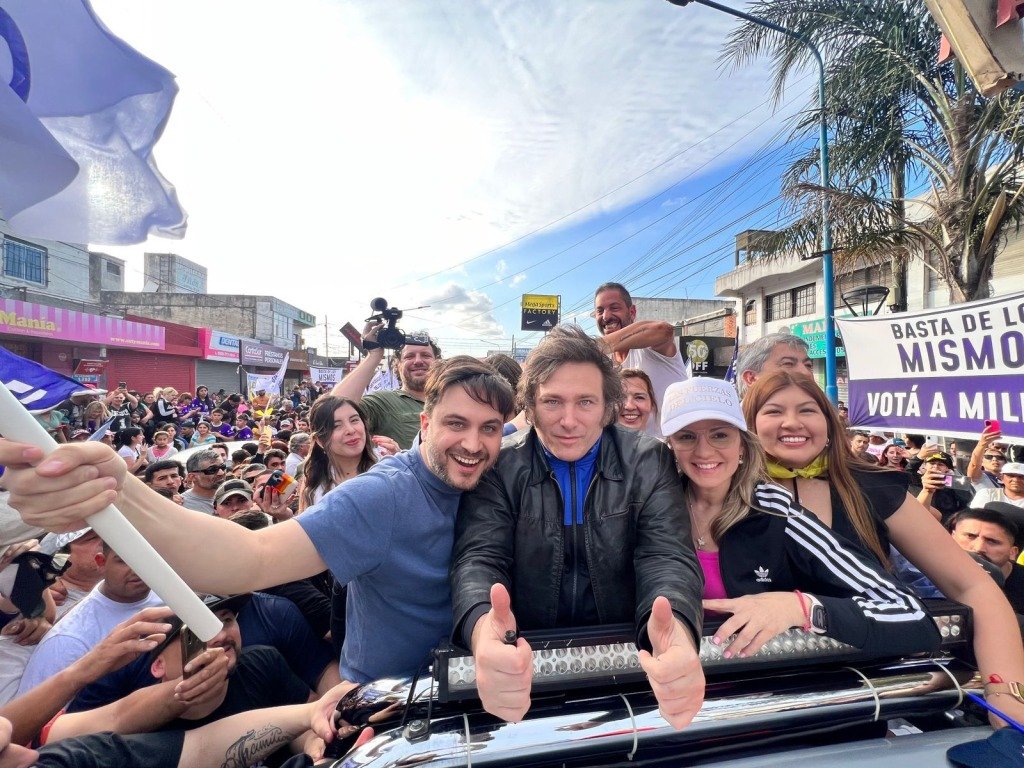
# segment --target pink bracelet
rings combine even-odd
[[[802,627],[804,631],[811,631],[811,622],[809,610],[802,594],[800,590],[794,590],[796,596],[800,605],[804,618],[804,623]]]

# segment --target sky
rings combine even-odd
[[[96,13],[114,33],[176,75],[180,93],[154,156],[190,216],[184,240],[152,238],[136,247],[95,247],[127,260],[127,290],[142,290],[143,252],[174,252],[208,267],[210,293],[271,294],[314,314],[321,325],[306,342],[337,355],[348,350],[337,329],[347,320],[360,328],[376,295],[407,311],[399,327],[430,330],[450,355],[532,345],[536,339],[519,331],[522,293],[559,294],[564,316],[591,328],[592,289],[606,280],[621,279],[636,296],[714,298],[714,277],[732,267],[734,234],[748,228],[770,228],[778,219],[778,176],[788,154],[786,122],[811,100],[810,78],[795,80],[779,104],[771,98],[769,76],[761,65],[722,69],[717,59],[735,19],[701,6],[677,7],[661,0],[391,0],[291,0],[287,3],[258,0],[91,0]]]

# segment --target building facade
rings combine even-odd
[[[826,314],[821,258],[806,259],[794,254],[769,257],[764,245],[771,233],[746,231],[736,236],[736,266],[716,279],[716,294],[736,301],[737,335],[741,346],[770,333],[789,332],[801,337],[808,343],[816,378],[824,386],[825,360],[824,323]],[[873,312],[880,299],[871,300],[866,308],[861,300],[852,302],[855,313],[843,302],[842,295],[854,289],[870,285],[888,287],[892,285],[892,271],[889,263],[878,265],[865,263],[837,270],[832,311],[837,318]],[[914,258],[908,264],[907,285],[907,311],[948,306],[950,302],[948,285],[929,265],[927,258]],[[991,295],[1003,295],[1024,290],[1024,233],[1023,229],[1008,236],[995,262]],[[848,379],[844,348],[836,349],[837,382],[840,399],[846,399]],[[882,298],[879,313],[889,313],[886,299]]]

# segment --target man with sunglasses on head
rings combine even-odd
[[[183,506],[188,509],[214,515],[214,501],[217,489],[225,479],[227,467],[219,451],[208,449],[191,453],[186,464],[186,480],[191,487],[182,494]]]
[[[427,378],[433,366],[441,357],[440,347],[425,333],[406,333],[406,344],[396,352],[398,356],[398,373],[402,388],[396,390],[373,392],[364,396],[365,391],[383,358],[385,349],[377,343],[377,335],[384,326],[382,321],[370,321],[363,329],[364,356],[358,366],[333,388],[331,395],[344,397],[361,404],[371,435],[385,435],[396,441],[402,450],[408,450],[420,429],[420,419],[425,397],[424,391]]]

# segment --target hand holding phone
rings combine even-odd
[[[186,665],[206,650],[206,643],[199,639],[187,626],[183,626],[180,633],[180,639],[182,663],[183,677],[187,678],[191,676],[192,672],[184,672]]]

